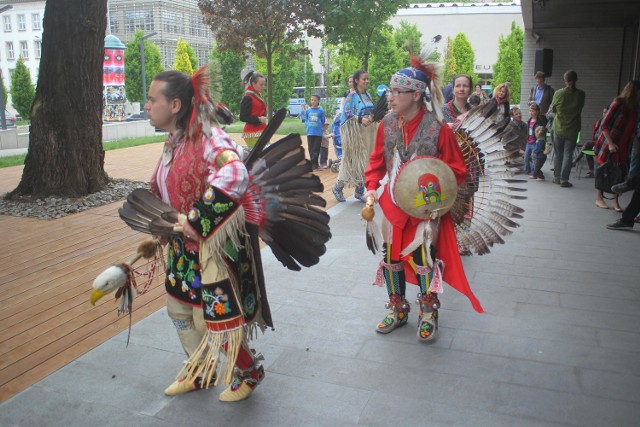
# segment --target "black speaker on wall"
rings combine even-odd
[[[536,49],[535,56],[535,67],[534,74],[539,71],[545,72],[546,77],[550,77],[552,75],[553,61],[553,49],[540,48]]]

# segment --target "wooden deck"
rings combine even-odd
[[[41,220],[0,215],[0,232],[6,245],[0,260],[0,374],[0,402],[4,401],[85,353],[128,327],[128,316],[117,317],[113,295],[103,298],[93,308],[88,300],[94,278],[109,265],[129,259],[134,254],[138,243],[146,237],[129,229],[118,217],[117,210],[121,205],[121,201],[55,220]],[[163,148],[161,143],[106,152],[106,169],[111,177],[147,181]],[[134,323],[161,308],[165,302],[165,292],[159,277],[147,293],[135,300],[133,318]],[[23,170],[20,166],[0,169],[0,195],[10,191],[18,185]],[[337,175],[327,170],[317,172],[325,185],[324,195],[329,207],[336,203],[330,191]]]

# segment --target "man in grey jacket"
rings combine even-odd
[[[550,106],[555,92],[553,88],[545,83],[546,76],[544,72],[539,71],[535,73],[536,86],[532,87],[530,93],[528,100],[529,105],[536,103],[540,108],[540,115],[546,115]]]

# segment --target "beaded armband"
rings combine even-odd
[[[230,162],[236,160],[240,160],[240,158],[236,152],[232,150],[225,150],[218,154],[218,155],[215,160],[215,164],[218,169]]]

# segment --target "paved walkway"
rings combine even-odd
[[[265,355],[266,378],[248,401],[226,405],[217,400],[221,387],[172,398],[162,395],[185,357],[164,308],[135,325],[128,349],[124,332],[0,405],[0,425],[9,426],[294,426],[637,426],[640,415],[640,273],[638,262],[640,233],[605,230],[604,224],[616,220],[620,214],[594,207],[593,180],[572,178],[575,187],[567,189],[548,183],[527,182],[529,199],[519,204],[526,209],[526,217],[505,245],[494,248],[489,256],[464,258],[466,272],[487,313],[475,314],[466,299],[448,287],[442,298],[440,338],[430,344],[418,343],[415,337],[415,303],[410,325],[383,337],[373,330],[384,314],[385,290],[370,285],[378,260],[365,250],[363,225],[358,216],[362,205],[351,200],[330,209],[333,237],[319,265],[298,273],[285,270],[266,248],[262,254],[276,329],[259,337],[253,345]]]

